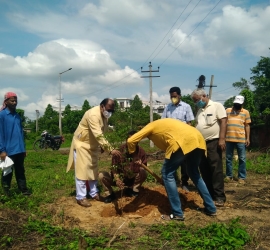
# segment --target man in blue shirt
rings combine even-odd
[[[31,194],[27,187],[26,182],[25,172],[24,165],[24,160],[26,153],[24,140],[24,136],[21,119],[19,115],[16,111],[17,101],[17,96],[14,92],[9,92],[5,94],[3,105],[0,111],[0,157],[1,161],[5,161],[7,156],[14,162],[13,169],[15,172],[16,179],[19,190],[25,195],[29,195]],[[2,186],[6,195],[10,197],[10,188],[13,172],[6,175],[2,174]]]
[[[163,115],[162,113],[162,118],[170,118],[177,119],[189,125],[191,125],[191,121],[194,120],[194,116],[191,108],[190,105],[182,101],[181,100],[181,91],[179,87],[172,87],[169,91],[170,95],[170,98],[172,103],[168,104],[164,110]],[[187,191],[189,191],[188,188],[188,183],[189,177],[186,170],[187,166],[186,161],[182,163],[181,168],[181,176],[182,188]],[[178,178],[177,175],[176,178]]]

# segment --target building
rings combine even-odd
[[[123,109],[130,108],[131,103],[132,99],[128,98],[115,98],[115,99],[119,105],[120,108]]]
[[[167,105],[166,103],[162,103],[162,102],[155,100],[157,101],[152,102],[153,113],[156,113],[160,115],[161,116],[164,110]],[[143,105],[143,107],[150,106],[150,102],[148,101],[142,101]]]

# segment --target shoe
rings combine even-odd
[[[198,207],[197,210],[198,211],[199,211],[205,214],[206,215],[211,216],[215,216],[218,214],[215,212],[211,212],[204,208],[202,208]]]
[[[233,178],[228,176],[226,176],[226,179],[225,177],[224,182],[229,183],[227,182],[232,182],[233,180]]]
[[[23,195],[28,196],[32,195],[32,194],[29,189],[24,189],[26,190],[22,190],[21,192]]]
[[[82,206],[85,207],[90,207],[91,205],[91,203],[85,198],[81,200],[77,200],[77,203]]]
[[[176,216],[172,214],[168,215],[161,215],[161,219],[168,221],[173,220],[180,221],[184,221],[185,219],[185,217],[183,216]]]
[[[93,197],[91,197],[93,200],[100,201],[100,197],[98,193]]]
[[[114,193],[112,192],[109,196],[105,197],[104,202],[105,203],[111,203],[114,199],[115,201],[116,197]]]
[[[238,182],[239,184],[243,184],[244,186],[245,182],[245,179],[239,179]]]
[[[125,191],[125,195],[129,197],[137,197],[139,194],[139,192],[136,192],[131,189],[132,188],[127,188]]]
[[[219,199],[215,201],[215,206],[219,207],[223,207],[225,202],[223,200]]]

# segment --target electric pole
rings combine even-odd
[[[213,86],[214,76],[215,75],[211,75],[211,78],[209,92],[209,99],[211,99],[212,93],[212,87],[216,87],[217,86]]]
[[[38,129],[38,124],[39,114],[40,116],[39,110],[36,110],[36,132],[38,132],[39,128]]]
[[[152,78],[155,77],[161,77],[159,76],[154,76],[153,77],[152,72],[159,72],[159,68],[158,66],[158,70],[152,70],[152,66],[150,61],[149,63],[149,70],[147,71],[142,71],[143,67],[141,67],[141,72],[144,73],[149,73],[149,76],[141,76],[141,78],[149,78],[149,86],[150,102],[150,122],[154,121],[153,120],[153,111],[152,94]],[[154,147],[154,145],[152,141],[150,141],[150,147]]]

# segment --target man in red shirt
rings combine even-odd
[[[144,168],[141,167],[141,164],[147,165],[146,153],[141,147],[137,145],[135,153],[129,154],[128,152],[126,143],[121,146],[119,150],[122,154],[121,158],[114,156],[112,158],[112,164],[110,173],[102,170],[99,174],[99,179],[101,182],[105,191],[106,196],[104,200],[105,203],[109,203],[116,199],[116,197],[112,189],[112,186],[116,186],[120,188],[120,189],[124,189],[124,187],[129,187],[125,190],[125,194],[130,197],[139,196],[139,189],[142,184],[147,178],[147,173]],[[128,138],[137,132],[135,131],[130,131],[128,134]]]

